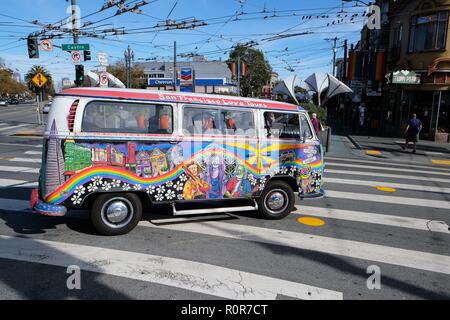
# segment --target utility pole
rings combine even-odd
[[[177,64],[176,55],[177,57],[176,48],[176,41],[174,41],[174,49],[173,56],[174,54],[173,61],[173,90],[176,91],[177,91],[177,72],[176,67],[177,69]]]
[[[125,59],[126,68],[127,80],[127,88],[131,88],[132,69],[132,60],[134,60],[134,53],[131,49],[130,45],[128,45],[127,49],[124,53]]]
[[[78,34],[76,26],[77,26],[76,9],[76,0],[71,0],[71,20],[72,28],[73,42],[74,44],[78,44]],[[75,64],[75,74],[77,75],[76,69],[77,71],[77,67]]]
[[[344,42],[344,60],[343,73],[342,80],[345,81],[347,80],[347,63],[348,47],[348,43],[346,39]]]
[[[336,58],[337,48],[336,46],[338,38],[336,36],[333,40],[333,76],[336,76]]]
[[[240,56],[238,53],[237,60],[236,68],[237,84],[237,93],[239,97],[241,95],[240,84],[240,78],[241,74],[240,67],[241,62],[240,61]]]

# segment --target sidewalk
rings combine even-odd
[[[402,151],[402,145],[404,145],[404,139],[400,138],[393,138],[377,137],[357,135],[349,135],[348,137],[359,151],[369,157],[416,162],[423,162],[428,164],[445,165],[450,165],[450,143],[436,143],[431,141],[423,140],[419,141],[417,145],[417,152],[412,154],[412,147]]]

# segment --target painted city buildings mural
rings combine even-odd
[[[322,186],[323,165],[320,145],[265,143],[260,145],[256,142],[226,141],[219,143],[212,141],[181,141],[177,143],[170,143],[134,142],[136,141],[102,143],[83,140],[61,140],[57,138],[56,129],[52,128],[46,150],[47,156],[45,171],[45,187],[43,193],[46,202],[50,204],[63,204],[80,205],[86,196],[94,192],[131,191],[145,191],[152,201],[165,201],[207,199],[246,198],[257,196],[264,188],[268,180],[275,175],[293,176],[299,185],[299,191],[304,194],[319,193]]]

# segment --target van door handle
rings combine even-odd
[[[169,143],[172,144],[176,144],[179,142],[175,140],[170,140]]]

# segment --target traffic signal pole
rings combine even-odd
[[[72,18],[71,20],[72,26],[73,42],[74,44],[78,44],[78,34],[76,26],[76,0],[71,0],[71,10]],[[77,78],[77,66],[75,66],[75,74]],[[78,86],[78,79],[76,78],[75,84]]]

